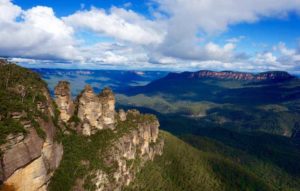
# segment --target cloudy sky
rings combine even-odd
[[[32,67],[79,68],[100,69],[104,68],[115,69],[159,70],[174,70],[178,71],[207,69],[218,70],[258,71],[273,70],[285,70],[295,73],[300,73],[300,0],[142,0],[71,0],[0,0],[0,56],[7,57],[25,66]]]

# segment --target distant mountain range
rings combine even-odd
[[[295,78],[295,77],[284,71],[272,71],[260,73],[256,74],[243,72],[225,71],[218,72],[206,70],[200,70],[202,71],[192,72],[174,73],[170,73],[164,78],[167,79],[206,79],[210,78],[219,79],[240,80],[253,80],[257,81],[270,80],[287,80]]]

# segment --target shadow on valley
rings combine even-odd
[[[204,100],[219,103],[225,103],[249,105],[256,104],[272,104],[280,102],[295,100],[300,98],[300,81],[297,79],[293,79],[288,81],[280,82],[251,83],[242,81],[224,80],[205,79],[201,80],[179,80],[159,79],[145,86],[132,87],[128,89],[121,91],[121,93],[131,96],[139,94],[144,94],[150,96],[161,95],[166,99],[170,101],[175,100],[201,101]]]
[[[240,129],[232,127],[228,124],[224,125],[217,124],[211,121],[193,119],[179,115],[163,114],[159,113],[148,108],[138,107],[134,107],[142,112],[155,114],[159,118],[160,124],[162,129],[171,133],[179,137],[196,148],[203,151],[216,153],[221,155],[226,158],[234,156],[239,159],[239,163],[243,163],[243,157],[247,154],[247,158],[255,158],[275,165],[292,175],[300,178],[300,149],[292,142],[291,138],[262,132],[247,132]],[[122,106],[122,108],[134,108],[132,107],[128,107]]]

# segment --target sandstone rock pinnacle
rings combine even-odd
[[[113,93],[111,89],[109,88],[104,88],[102,92],[100,93],[98,97],[100,98],[102,104],[103,112],[103,122],[106,127],[109,128],[113,129],[114,127],[115,118],[114,120],[115,110],[115,98]]]
[[[93,134],[98,130],[110,128],[110,129],[114,129],[115,125],[115,121],[114,117],[115,111],[115,100],[114,95],[110,89],[106,88],[97,96],[94,92],[91,86],[87,85],[80,95],[77,97],[78,103],[78,117],[82,122],[82,133],[85,135],[89,135]]]
[[[74,105],[71,94],[69,82],[65,81],[60,81],[56,87],[55,88],[55,95],[56,99],[55,100],[59,110],[60,110],[60,117],[62,121],[66,122],[70,119],[74,112]]]

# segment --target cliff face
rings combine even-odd
[[[92,185],[92,190],[119,190],[130,183],[134,178],[136,173],[141,169],[146,161],[153,160],[156,155],[162,154],[163,142],[159,137],[159,124],[155,116],[141,114],[135,110],[126,111],[120,110],[118,114],[115,110],[115,98],[113,93],[109,88],[105,88],[99,95],[95,94],[90,86],[86,87],[84,91],[78,96],[75,103],[72,99],[68,82],[59,82],[55,89],[56,107],[44,83],[37,74],[15,65],[6,62],[0,65],[0,151],[0,190],[6,188],[21,191],[61,190],[61,185],[56,189],[48,186],[52,184],[52,179],[66,169],[66,175],[57,181],[69,181],[71,176],[75,180],[69,190],[91,190],[86,184]],[[80,177],[76,172],[70,174],[70,169],[81,169]],[[72,163],[63,162],[71,158]],[[79,140],[78,144],[68,144]],[[72,146],[78,147],[73,150]],[[72,153],[77,153],[71,157]]]
[[[120,190],[131,183],[134,179],[137,172],[139,172],[147,161],[152,161],[156,155],[162,155],[164,143],[163,140],[158,138],[159,128],[158,130],[159,124],[156,119],[143,119],[139,121],[139,119],[145,117],[140,114],[135,114],[135,111],[127,111],[128,119],[125,121],[119,121],[119,124],[117,128],[119,132],[120,131],[125,128],[127,123],[136,123],[136,127],[131,127],[127,132],[122,135],[114,142],[112,144],[106,152],[104,152],[103,157],[104,165],[110,168],[110,170],[101,169],[96,169],[88,175],[95,177],[90,180],[95,186],[95,190],[101,191]]]
[[[45,141],[38,136],[34,129],[30,129],[28,135],[23,140],[19,141],[22,137],[22,136],[15,137],[9,141],[10,143],[6,145],[8,149],[3,149],[3,164],[4,178],[6,179],[4,183],[8,185],[12,185],[15,190],[23,191],[27,191],[46,190],[48,183],[56,168],[58,167],[63,154],[63,149],[62,145],[55,142],[49,136]],[[51,128],[48,130],[52,131],[52,127],[48,124],[43,127]]]
[[[2,84],[6,80],[0,79],[1,92],[0,97],[0,116],[1,142],[0,147],[1,151],[0,178],[2,184],[11,186],[14,190],[23,191],[28,191],[45,190],[53,173],[59,164],[63,154],[63,149],[62,145],[55,141],[56,129],[52,119],[54,116],[54,109],[50,95],[44,84],[37,75],[10,63],[0,66],[0,73],[4,71],[5,75],[0,74],[0,78],[6,78],[8,83]]]
[[[83,177],[71,175],[75,182],[70,182],[71,188],[66,186],[65,190],[87,190],[87,189],[104,191],[116,190],[120,190],[134,180],[135,174],[141,170],[146,161],[153,160],[156,155],[162,155],[164,141],[159,138],[159,123],[155,116],[141,114],[136,110],[130,110],[126,112],[122,109],[117,112],[115,110],[115,98],[113,92],[108,88],[104,88],[100,94],[96,95],[90,86],[86,86],[76,100],[75,105],[76,110],[72,119],[78,118],[76,129],[79,134],[73,134],[69,132],[70,136],[76,136],[69,139],[68,135],[65,136],[66,145],[72,145],[66,150],[70,150],[78,151],[78,153],[66,153],[65,160],[76,157],[79,161],[74,163],[74,168],[82,168],[82,164],[85,170],[82,170]],[[54,181],[50,186],[51,190],[55,190],[61,186],[60,180],[62,179],[61,174],[68,174],[69,167],[62,165],[58,171],[57,177],[54,174]],[[75,139],[81,140],[81,143],[70,143]],[[66,124],[72,126],[73,121],[69,120]],[[63,164],[69,163],[63,159]],[[88,156],[83,153],[90,153]],[[80,137],[84,134],[84,138]]]
[[[242,80],[258,81],[269,80],[286,80],[294,78],[289,73],[281,71],[274,71],[255,74],[242,72],[225,71],[221,72],[217,72],[205,70],[201,71],[195,72],[171,73],[165,78],[170,79],[197,79],[210,78],[221,79]]]
[[[55,95],[56,99],[55,100],[59,110],[60,110],[60,118],[63,122],[67,122],[71,117],[73,114],[74,110],[74,106],[71,94],[69,82],[64,81],[60,81],[56,87],[55,88]]]
[[[127,115],[126,120],[122,121],[119,117],[116,119],[117,123],[114,132],[111,132],[114,138],[110,139],[107,143],[102,145],[102,153],[96,156],[102,165],[90,167],[92,166],[90,161],[85,161],[86,167],[89,169],[86,173],[84,178],[77,178],[76,183],[72,189],[73,190],[86,190],[86,187],[93,188],[93,190],[102,191],[121,190],[132,182],[137,174],[143,167],[147,161],[152,161],[157,155],[161,155],[163,151],[164,142],[159,136],[159,124],[157,120],[154,116],[146,115],[141,114],[135,110],[130,110],[125,114]]]

